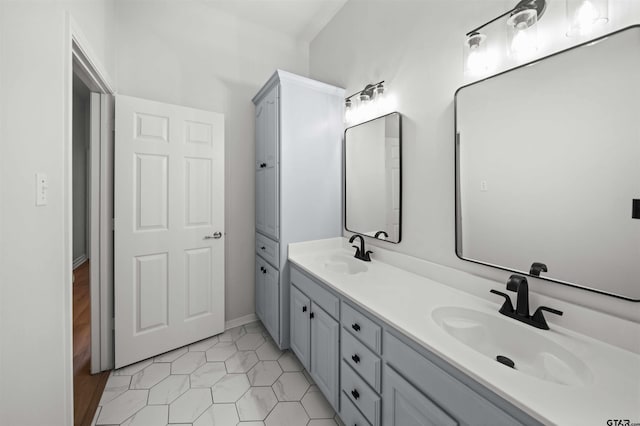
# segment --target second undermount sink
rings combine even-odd
[[[553,383],[570,386],[583,385],[593,382],[593,376],[587,365],[579,358],[552,340],[543,336],[544,332],[519,323],[509,318],[493,315],[472,309],[451,306],[437,308],[432,311],[432,318],[446,333],[472,349],[496,361],[505,364],[505,368],[513,368],[521,373]]]
[[[322,259],[325,268],[333,272],[350,275],[368,271],[367,265],[362,261],[350,256],[339,254],[335,254]]]

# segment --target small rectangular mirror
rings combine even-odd
[[[345,227],[348,231],[395,243],[400,242],[401,236],[401,115],[395,112],[346,129],[344,145],[345,180]]]

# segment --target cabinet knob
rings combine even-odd
[[[267,272],[266,268],[262,268],[262,273],[264,274],[268,273]]]
[[[352,360],[356,363],[359,363],[360,361],[360,357],[356,354],[355,354],[351,356]]]
[[[315,315],[312,311],[310,314],[310,319],[312,319],[316,316]]]
[[[359,399],[359,392],[355,389],[354,388],[351,392],[351,393],[355,400]]]
[[[263,246],[262,245],[261,250],[265,250],[266,248],[267,247]]]
[[[360,327],[359,324],[355,323],[353,324],[352,325],[352,329],[356,331],[356,332],[360,331]]]
[[[266,168],[267,164],[265,163],[260,163],[260,168]]]
[[[307,306],[303,306],[302,308],[302,312],[306,312],[307,310]]]

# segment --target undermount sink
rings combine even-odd
[[[324,268],[333,272],[350,275],[368,271],[368,268],[365,262],[346,255],[336,254],[323,259]]]
[[[446,333],[472,349],[498,362],[496,358],[500,356],[500,362],[505,364],[505,368],[512,368],[524,374],[557,384],[572,386],[588,384],[593,381],[593,376],[587,365],[579,358],[558,344],[542,335],[544,333],[506,317],[492,315],[472,309],[457,307],[442,307],[432,310],[432,318]]]

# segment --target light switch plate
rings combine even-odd
[[[42,206],[47,205],[48,199],[48,179],[46,174],[42,173],[36,173],[36,206]]]

